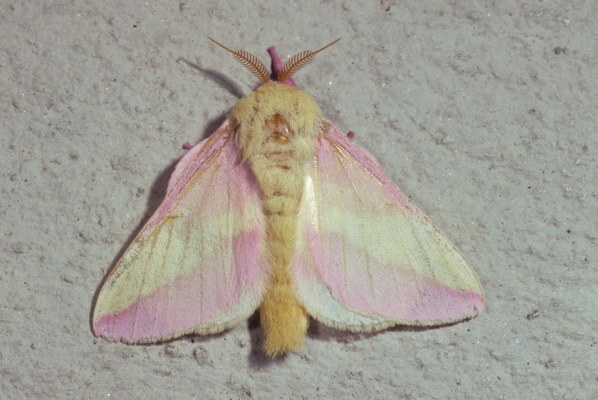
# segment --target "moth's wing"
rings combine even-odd
[[[238,323],[252,314],[260,304],[266,282],[265,260],[260,250],[264,234],[264,218],[261,208],[258,187],[250,168],[244,163],[240,163],[239,153],[226,121],[213,135],[191,149],[178,164],[170,180],[166,196],[162,204],[141,230],[107,278],[97,298],[93,319],[93,328],[95,335],[132,343],[149,343],[194,333],[201,334],[219,332]]]
[[[484,307],[483,291],[477,277],[452,243],[438,231],[425,215],[415,208],[383,172],[373,157],[347,139],[345,135],[327,121],[325,131],[316,141],[316,159],[307,174],[299,219],[299,230],[296,253],[291,268],[293,280],[300,300],[310,315],[326,324],[339,328],[357,331],[372,331],[398,324],[411,325],[436,325],[454,322],[474,316]]]

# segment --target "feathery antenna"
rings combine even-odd
[[[211,37],[208,37],[210,40],[225,50],[233,54],[236,59],[244,66],[254,75],[260,79],[264,83],[269,81],[270,79],[268,71],[264,64],[254,55],[243,50],[233,50],[225,46],[217,41]]]
[[[277,77],[277,81],[282,82],[286,81],[300,69],[313,60],[316,55],[324,50],[337,43],[342,38],[339,38],[317,50],[313,51],[304,51],[297,54],[287,61]]]
[[[326,49],[337,43],[341,38],[337,39],[321,48],[314,51],[304,51],[295,55],[285,63],[283,69],[275,72],[277,82],[284,82],[291,78],[297,71],[313,60],[316,55]],[[270,80],[270,76],[266,67],[256,56],[243,50],[232,50],[211,37],[207,37],[214,43],[230,53],[255,76],[265,83]]]

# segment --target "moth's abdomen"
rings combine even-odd
[[[254,170],[262,191],[262,203],[267,225],[266,234],[266,249],[269,262],[269,283],[260,310],[261,324],[265,332],[264,351],[271,356],[276,356],[301,347],[308,325],[308,316],[303,307],[298,303],[294,288],[292,286],[289,273],[289,265],[295,249],[297,222],[297,215],[303,189],[303,168],[298,168],[292,157],[285,161],[278,154],[273,157],[263,157]]]

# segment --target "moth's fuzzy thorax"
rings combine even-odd
[[[320,128],[322,117],[320,108],[312,96],[301,90],[287,84],[271,82],[263,85],[237,103],[229,115],[232,125],[236,127],[235,135],[244,160],[255,161],[255,156],[262,156],[275,153],[286,148],[293,150],[293,158],[298,161],[307,161],[313,153],[313,141]],[[289,128],[278,132],[277,127]]]

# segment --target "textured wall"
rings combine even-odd
[[[267,0],[254,5],[231,1],[163,2],[68,1],[4,2],[0,7],[0,267],[0,398],[23,398],[300,398],[497,399],[598,398],[597,314],[598,210],[598,105],[596,1],[421,2],[416,0],[367,2],[305,1],[298,5]],[[266,48],[275,44],[283,56],[323,45],[339,36],[344,39],[296,75],[297,84],[317,98],[326,116],[343,129],[357,132],[355,140],[376,155],[391,177],[461,250],[478,274],[486,291],[488,309],[474,320],[430,331],[397,329],[370,336],[351,335],[315,324],[303,350],[272,363],[261,354],[261,331],[255,321],[214,337],[178,340],[166,345],[130,346],[94,339],[89,327],[94,291],[137,229],[162,200],[173,165],[184,153],[182,143],[195,142],[211,133],[238,99],[258,83],[227,54],[207,40],[207,35],[267,59]]]

